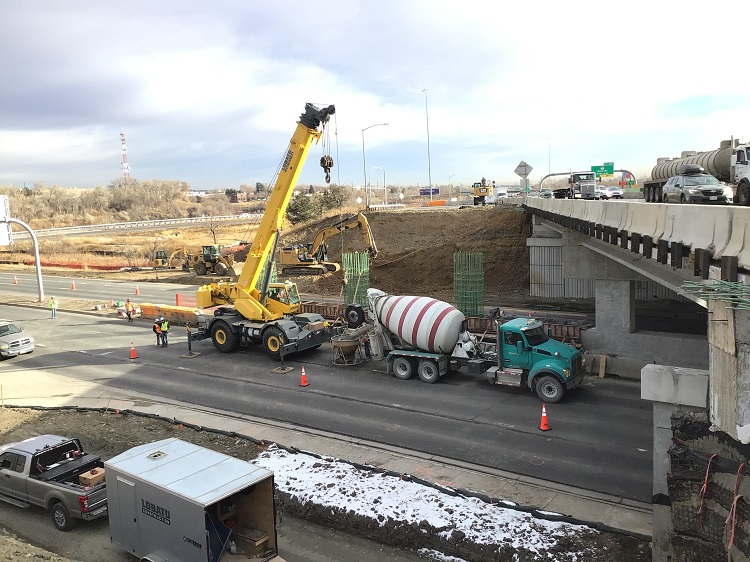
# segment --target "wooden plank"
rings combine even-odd
[[[605,374],[606,366],[606,356],[604,355],[600,355],[599,358],[599,379],[604,378]]]

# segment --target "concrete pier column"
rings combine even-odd
[[[596,325],[599,330],[617,334],[628,334],[635,331],[635,281],[628,280],[596,279],[595,284],[596,312]]]

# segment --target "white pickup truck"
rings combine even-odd
[[[43,435],[19,442],[0,446],[0,500],[21,507],[40,506],[49,510],[55,527],[61,531],[69,531],[73,526],[76,519],[91,520],[108,515],[108,508],[103,463],[98,456],[85,453],[79,440],[53,435]]]

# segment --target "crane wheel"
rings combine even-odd
[[[215,320],[211,327],[211,336],[213,344],[217,350],[223,353],[228,353],[236,350],[239,346],[239,335],[233,328],[230,323],[224,320]]]
[[[282,330],[277,327],[273,326],[266,329],[263,333],[263,344],[264,352],[271,358],[279,360],[281,355],[281,348],[286,342],[285,336]]]
[[[358,328],[360,326],[365,323],[365,313],[361,305],[355,304],[348,304],[345,310],[345,317],[348,327],[352,329]]]
[[[221,263],[216,263],[215,268],[214,266],[214,271],[218,276],[222,276],[226,275],[228,271],[228,267],[225,264]]]

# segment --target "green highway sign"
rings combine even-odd
[[[614,172],[614,162],[606,162],[600,166],[591,166],[591,171],[596,173],[598,177],[613,176]]]

